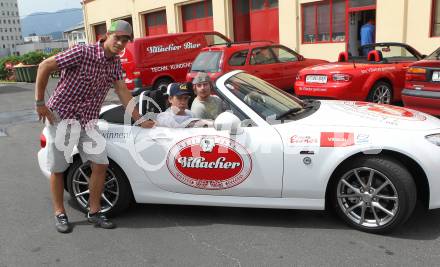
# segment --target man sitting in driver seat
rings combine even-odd
[[[157,119],[157,125],[160,126],[174,128],[199,127],[209,126],[213,122],[204,121],[194,117],[193,113],[188,109],[188,102],[192,95],[192,91],[190,87],[185,83],[171,83],[169,86],[169,97],[168,99],[171,105],[165,112],[158,114]]]

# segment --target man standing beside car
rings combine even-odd
[[[216,117],[227,108],[223,105],[223,101],[219,97],[215,95],[211,95],[211,91],[213,87],[213,83],[210,77],[207,73],[203,72],[199,72],[192,81],[196,97],[192,103],[191,108],[192,114],[197,118],[215,120]]]
[[[367,23],[362,26],[360,31],[361,41],[361,46],[362,46],[375,43],[375,20],[372,16],[367,19]],[[362,52],[364,56],[367,56],[369,52],[370,50],[371,52],[372,48],[363,48]]]
[[[39,66],[37,75],[35,96],[36,102],[36,110],[41,121],[46,122],[46,126],[49,133],[47,161],[51,172],[50,183],[55,220],[55,225],[58,232],[65,233],[70,232],[71,226],[68,221],[63,201],[64,187],[64,173],[68,167],[70,159],[66,158],[64,152],[57,147],[55,140],[70,138],[74,134],[72,120],[80,124],[80,131],[78,139],[74,141],[77,147],[83,162],[90,161],[92,171],[89,183],[89,211],[87,215],[88,221],[96,226],[108,229],[116,227],[101,211],[101,200],[107,168],[109,163],[105,147],[99,152],[91,152],[90,147],[94,140],[91,136],[98,131],[96,124],[102,104],[112,84],[122,104],[126,107],[132,99],[131,95],[123,81],[121,63],[118,55],[132,38],[133,33],[131,25],[125,21],[119,20],[112,23],[104,39],[100,40],[95,44],[76,46],[66,51],[44,60]],[[56,88],[47,103],[45,103],[44,96],[50,73],[61,70],[61,76]],[[59,130],[60,123],[68,120],[71,127],[66,128],[65,135],[55,137]],[[140,124],[141,127],[150,128],[154,126],[154,121],[145,121]],[[137,121],[141,116],[135,108],[130,116]]]

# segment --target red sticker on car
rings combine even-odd
[[[421,121],[426,120],[426,116],[423,115],[417,112],[412,111],[405,108],[396,106],[381,104],[372,103],[364,102],[354,102],[354,105],[360,110],[379,115],[384,115],[389,117],[393,117],[401,119],[412,120],[419,120]]]
[[[323,147],[343,147],[352,146],[355,144],[354,139],[354,133],[340,132],[322,132],[321,135],[320,142],[320,146]]]
[[[250,175],[252,168],[252,160],[250,155],[243,146],[231,139],[219,136],[195,136],[181,141],[171,148],[167,158],[167,166],[171,174],[179,181],[189,186],[202,189],[211,190],[220,190],[230,188],[239,185]]]

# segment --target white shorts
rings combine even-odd
[[[46,125],[49,135],[47,138],[46,151],[47,149],[47,160],[48,168],[51,173],[57,173],[64,172],[72,162],[72,154],[74,146],[76,146],[83,162],[89,161],[98,164],[109,164],[105,147],[105,139],[104,139],[96,126],[92,129],[86,130],[77,124],[78,127],[61,123],[61,119],[56,111],[52,111],[56,120],[51,125],[46,119]],[[60,129],[60,125],[63,125],[64,129]]]

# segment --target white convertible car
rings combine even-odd
[[[281,91],[256,77],[240,71],[233,71],[217,79],[215,93],[227,103],[230,109],[217,117],[212,127],[174,129],[159,127],[144,129],[139,127],[129,119],[122,106],[111,105],[103,108],[99,125],[105,139],[110,163],[102,200],[104,211],[114,214],[126,209],[131,202],[188,205],[322,210],[326,208],[334,209],[344,221],[353,227],[367,232],[380,233],[391,231],[405,222],[412,213],[418,200],[428,209],[440,208],[440,120],[426,114],[400,107],[361,102],[300,100]],[[89,163],[83,163],[77,155],[73,155],[73,161],[65,176],[65,186],[74,200],[85,210],[88,202],[88,184],[91,171]],[[138,107],[143,114],[150,116],[164,106],[164,96],[159,92],[141,94]],[[52,140],[46,140],[44,130],[42,136],[42,147],[38,155],[41,170],[48,177],[45,143]]]

